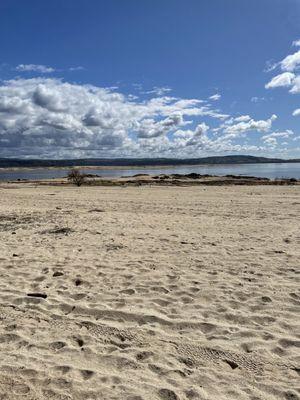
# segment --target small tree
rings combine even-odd
[[[68,173],[67,180],[79,187],[80,186],[84,183],[85,179],[85,175],[81,173],[78,169],[73,169]]]

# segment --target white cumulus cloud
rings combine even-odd
[[[221,95],[217,93],[218,94],[215,94],[209,97],[210,100],[214,101],[218,101],[221,97]]]
[[[33,64],[19,64],[16,68],[17,71],[24,72],[36,72],[45,74],[46,73],[51,73],[55,71],[55,69],[54,68],[43,65]]]
[[[271,138],[288,138],[294,135],[294,132],[291,130],[285,130],[287,131],[273,132],[269,134],[264,135],[261,139],[264,141],[265,141]]]
[[[149,94],[153,94],[157,96],[162,96],[166,94],[167,93],[172,91],[172,89],[168,87],[154,87],[153,89],[146,92],[145,93]]]
[[[273,137],[268,137],[270,138],[266,138],[264,141],[264,142],[272,147],[274,147],[278,145],[277,139]]]
[[[277,119],[277,115],[272,115],[269,119],[265,120],[261,120],[247,119],[237,123],[234,123],[230,125],[225,127],[223,131],[225,133],[231,137],[237,137],[247,132],[252,131],[263,132],[267,132],[271,129],[272,125],[273,122]]]
[[[299,108],[295,110],[294,110],[292,115],[295,116],[300,116],[300,108]]]
[[[300,50],[298,50],[298,51],[292,54],[285,57],[280,63],[281,68],[283,71],[287,71],[292,72],[296,70],[300,64]]]
[[[300,47],[300,39],[298,40],[293,41],[292,45],[298,47]]]
[[[288,87],[292,86],[295,79],[295,74],[290,72],[285,72],[283,73],[278,75],[272,78],[270,82],[269,82],[265,85],[266,89],[276,88],[279,87]]]
[[[300,94],[300,76],[299,72],[300,62],[300,49],[294,53],[287,56],[281,61],[278,64],[283,72],[273,77],[265,86],[266,89],[272,89],[282,87],[288,88],[289,93],[294,94]],[[293,45],[299,47],[300,45],[300,40],[293,41]],[[297,109],[293,112],[293,116],[297,116],[300,115],[299,109]]]
[[[252,119],[251,118],[249,115],[244,115],[234,118],[234,121],[239,122],[246,122]]]

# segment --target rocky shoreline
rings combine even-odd
[[[185,186],[206,185],[215,186],[238,185],[276,185],[300,185],[300,179],[290,178],[271,179],[252,176],[236,175],[229,175],[219,176],[213,175],[192,173],[186,174],[169,174],[152,175],[139,173],[132,176],[111,177],[111,178],[106,177],[96,174],[84,174],[85,182],[84,180],[83,186],[142,186],[146,185],[163,186]],[[63,178],[36,180],[20,179],[7,182],[9,184],[14,183],[26,183],[40,185],[57,185],[62,186],[71,185],[66,176]]]

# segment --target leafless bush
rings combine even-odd
[[[81,173],[78,169],[73,169],[68,173],[67,180],[79,187],[80,186],[84,183],[85,179],[85,175]]]

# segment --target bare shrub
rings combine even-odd
[[[68,173],[67,180],[79,187],[80,186],[84,183],[85,179],[85,175],[81,173],[78,169],[73,169]]]

